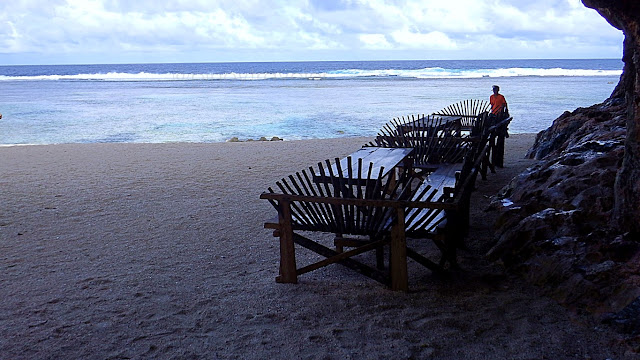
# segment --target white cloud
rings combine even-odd
[[[405,0],[309,0],[292,2],[284,0],[166,0],[162,1],[88,0],[15,0],[0,5],[0,64],[4,55],[28,53],[51,55],[59,54],[100,56],[107,53],[123,57],[132,52],[150,53],[171,58],[180,54],[204,54],[208,51],[223,51],[230,61],[236,52],[249,49],[285,55],[295,53],[312,60],[320,50],[324,58],[333,52],[335,59],[348,52],[349,56],[375,57],[376,51],[395,58],[415,57],[421,48],[433,56],[453,58],[472,58],[484,53],[493,58],[510,56],[515,53],[530,57],[580,56],[593,57],[621,57],[622,35],[593,10],[585,8],[579,0]]]
[[[434,49],[447,50],[451,50],[457,48],[456,43],[451,40],[447,35],[439,31],[434,31],[427,33],[417,33],[403,29],[405,30],[396,31],[391,34],[392,37],[396,43],[408,48],[420,48],[430,50]]]
[[[554,1],[532,2],[524,5],[516,3],[512,4],[505,0],[500,6],[501,10],[496,13],[496,20],[494,24],[494,31],[504,37],[517,36],[535,40],[552,40],[567,37],[579,37],[589,41],[596,42],[604,38],[611,40],[620,38],[620,32],[612,27],[596,12],[583,6],[578,6],[574,0],[566,0],[562,1]]]
[[[376,50],[383,49],[392,49],[392,45],[388,42],[384,34],[359,34],[359,40],[364,44],[363,47],[367,49],[372,49]]]
[[[493,7],[488,5],[485,1],[465,0],[450,0],[446,1],[425,1],[409,2],[403,12],[408,15],[406,21],[423,31],[439,31],[447,33],[473,33],[487,31],[491,22]]]

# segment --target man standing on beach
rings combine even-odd
[[[498,117],[502,120],[502,114],[508,112],[506,99],[503,95],[498,93],[500,89],[498,85],[493,85],[492,89],[494,94],[490,96],[491,114],[492,117]]]

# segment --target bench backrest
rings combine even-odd
[[[470,99],[452,104],[439,111],[433,113],[434,115],[457,116],[462,116],[462,127],[470,131],[475,126],[479,115],[485,112],[488,112],[490,108],[490,104],[488,101],[475,99]]]
[[[466,157],[462,167],[462,178],[457,170],[462,166],[443,165],[427,180],[420,184],[412,183],[410,169],[401,169],[399,180],[392,182],[381,176],[385,169],[381,168],[379,174],[372,174],[370,165],[368,174],[352,174],[351,168],[362,168],[361,164],[357,167],[352,164],[349,158],[347,171],[333,171],[340,163],[339,159],[318,163],[316,169],[311,167],[281,180],[277,182],[278,193],[271,188],[263,196],[282,214],[284,206],[290,212],[292,227],[298,230],[304,230],[357,235],[379,236],[389,232],[393,222],[397,219],[398,209],[403,210],[407,234],[425,234],[433,232],[446,221],[446,211],[455,211],[458,216],[467,217],[469,197],[474,185],[480,162],[471,157]],[[352,178],[363,178],[367,180],[357,182]],[[319,179],[333,179],[330,181],[316,181]]]
[[[414,148],[414,163],[418,166],[430,164],[453,163],[460,163],[471,145],[469,136],[462,135],[459,123],[445,121],[440,116],[424,115],[411,115],[406,117],[394,118],[386,124],[382,128],[369,146],[390,147],[409,147]]]
[[[394,201],[411,199],[411,192],[408,169],[402,169],[398,181],[390,181],[383,176],[384,168],[380,168],[378,174],[371,173],[374,165],[370,164],[368,173],[362,174],[354,174],[352,168],[363,169],[362,164],[353,165],[349,156],[347,163],[349,168],[344,171],[340,167],[340,162],[337,157],[333,163],[329,160],[317,164],[317,168],[310,167],[275,183],[281,195],[268,198],[272,205],[280,212],[283,200],[289,203],[294,229],[360,235],[368,235],[375,236],[388,230],[393,216],[393,206],[386,206],[385,201]],[[269,193],[276,194],[273,188],[268,188]],[[357,182],[354,178],[365,179]],[[339,171],[333,171],[337,167]]]

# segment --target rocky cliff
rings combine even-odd
[[[620,82],[611,97],[603,103],[562,114],[550,128],[538,134],[535,144],[528,155],[541,161],[514,179],[493,201],[492,208],[501,212],[496,227],[497,242],[487,255],[491,258],[502,261],[508,269],[519,273],[566,306],[580,312],[586,311],[628,335],[627,339],[636,352],[640,352],[640,62],[640,0],[582,0],[585,5],[596,10],[613,26],[623,31],[625,35],[623,60],[625,65]]]
[[[494,259],[500,259],[510,270],[519,272],[530,281],[540,286],[550,295],[568,307],[589,311],[597,315],[611,318],[640,296],[640,243],[631,233],[621,231],[612,221],[614,202],[614,184],[623,159],[625,136],[625,103],[623,99],[612,97],[604,103],[566,113],[556,119],[550,128],[538,134],[535,145],[529,150],[529,156],[539,158],[540,162],[512,180],[494,200],[492,207],[501,213],[496,226],[497,242],[488,255]]]
[[[582,0],[584,5],[595,10],[617,29],[622,30],[625,36],[623,50],[623,61],[625,65],[621,79],[617,89],[620,95],[624,97],[626,104],[626,130],[625,149],[623,159],[614,187],[614,203],[613,220],[617,226],[625,230],[640,234],[640,0]]]

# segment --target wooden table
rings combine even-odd
[[[459,130],[462,123],[462,116],[436,115],[430,115],[432,116],[423,117],[408,123],[402,124],[398,130],[402,133],[408,133],[417,131],[426,132],[438,131],[445,127],[447,128]]]
[[[323,182],[332,183],[348,181],[354,184],[365,185],[367,182],[386,177],[395,168],[400,165],[407,167],[411,166],[413,158],[410,156],[414,150],[413,148],[393,148],[371,147],[363,147],[342,160],[337,164],[332,164],[331,169],[324,168],[324,175],[317,171],[314,175],[314,181],[318,183]]]

